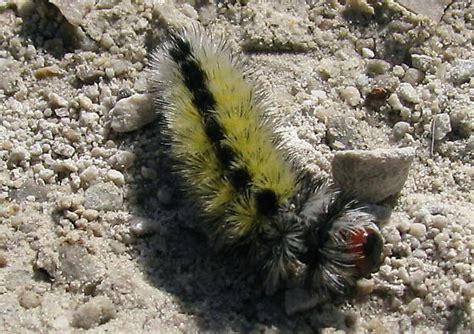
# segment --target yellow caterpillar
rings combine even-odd
[[[260,271],[264,279],[264,286],[269,293],[275,291],[299,268],[304,268],[306,281],[309,288],[319,293],[335,292],[340,293],[353,286],[355,281],[378,268],[381,253],[382,241],[376,222],[376,218],[355,201],[325,180],[308,176],[294,168],[288,153],[284,151],[275,133],[271,112],[267,97],[249,78],[243,65],[222,40],[211,36],[198,27],[170,33],[170,38],[153,54],[150,72],[150,88],[163,115],[170,140],[172,157],[178,162],[176,167],[193,199],[198,203],[212,241],[219,250],[238,252]]]

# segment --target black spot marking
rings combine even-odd
[[[174,47],[169,50],[169,53],[172,58],[175,62],[180,63],[184,62],[191,54],[191,50],[189,42],[184,40],[180,37],[174,36],[172,39],[173,45]]]
[[[255,195],[255,200],[257,211],[261,214],[265,216],[269,216],[275,214],[278,208],[278,199],[276,194],[273,190],[269,189],[264,189],[259,191]]]
[[[193,103],[201,113],[214,109],[216,103],[214,98],[212,94],[206,89],[198,89],[197,91],[193,92]]]
[[[225,170],[229,170],[230,168],[231,162],[235,160],[235,154],[233,150],[229,147],[225,145],[216,144],[216,154],[217,158],[220,162]]]
[[[229,173],[229,177],[230,181],[236,190],[240,191],[246,188],[247,188],[251,181],[251,178],[248,170],[244,167],[233,170],[232,169]]]
[[[369,231],[369,233],[364,244],[363,245],[363,252],[367,260],[368,259],[369,260],[371,267],[376,266],[380,260],[380,254],[382,253],[383,243],[381,237],[376,233],[374,232],[370,233]]]
[[[214,143],[217,143],[221,141],[224,137],[223,129],[213,117],[206,117],[204,118],[205,126],[204,124],[205,129],[204,129],[206,134],[210,140]]]
[[[187,59],[183,62],[182,62],[180,67],[184,82],[187,88],[192,92],[195,97],[199,91],[207,90],[206,87],[206,82],[207,80],[205,72],[202,69],[197,61],[193,59]]]

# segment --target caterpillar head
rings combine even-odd
[[[302,206],[301,217],[306,221],[308,230],[306,237],[307,252],[303,255],[302,260],[307,266],[306,282],[312,290],[322,293],[344,293],[354,286],[357,280],[377,270],[381,262],[383,240],[376,224],[377,220],[376,215],[331,186],[325,184],[318,187]]]

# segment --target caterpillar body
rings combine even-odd
[[[375,217],[359,203],[324,179],[311,177],[293,166],[292,158],[276,134],[272,111],[268,98],[252,80],[243,62],[232,53],[226,42],[195,27],[178,32],[171,32],[169,39],[154,52],[151,63],[149,84],[157,105],[163,114],[172,156],[177,161],[176,168],[193,199],[197,202],[210,235],[210,239],[218,249],[231,252],[246,252],[245,258],[262,274],[264,288],[271,294],[297,272],[303,270],[305,286],[318,293],[341,293],[354,286],[356,280],[377,269],[380,261],[382,242]]]

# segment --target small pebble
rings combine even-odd
[[[21,291],[18,297],[19,304],[26,309],[30,309],[38,307],[41,303],[42,299],[40,295],[33,291],[24,290],[22,291]]]
[[[468,298],[474,298],[474,282],[470,282],[465,285],[462,290],[463,295],[467,297]]]
[[[351,87],[346,87],[340,91],[342,92],[340,93],[342,97],[348,104],[352,106],[356,106],[360,104],[361,102],[361,96],[359,90],[355,87],[349,86]]]
[[[448,223],[448,219],[445,216],[441,215],[434,215],[432,218],[432,222],[433,226],[441,230],[445,227],[446,227]]]
[[[456,85],[460,85],[464,83],[469,82],[470,78],[474,77],[474,61],[471,59],[465,60],[467,59],[457,59],[453,61],[451,68],[448,73],[448,79]]]
[[[449,239],[449,234],[444,232],[442,232],[435,236],[434,240],[436,244],[441,244],[443,242],[447,242]]]
[[[75,152],[75,148],[72,146],[68,144],[63,143],[59,143],[55,142],[53,145],[53,151],[58,154],[65,157],[71,157],[73,156]]]
[[[400,139],[404,138],[406,134],[407,134],[411,131],[411,127],[409,123],[401,121],[394,124],[393,128],[393,132],[394,136],[396,139]]]
[[[99,171],[97,167],[93,166],[89,166],[82,172],[81,172],[79,176],[82,182],[87,182],[87,183],[97,178],[99,174]]]
[[[404,76],[405,72],[404,68],[402,67],[403,66],[397,65],[393,67],[392,71],[393,73],[396,77],[401,78]]]
[[[72,222],[74,222],[79,219],[79,215],[73,212],[69,211],[65,211],[64,213],[64,217],[68,219]]]
[[[125,170],[129,168],[134,164],[136,157],[134,153],[126,151],[120,150],[119,149],[110,159],[110,161],[113,167],[120,170]]]
[[[123,203],[123,194],[121,189],[117,187],[114,183],[110,182],[100,182],[89,187],[85,192],[85,200],[84,205],[86,209],[105,210],[103,211],[113,210],[117,210],[121,208]]]
[[[82,305],[74,312],[73,316],[72,325],[77,328],[90,329],[107,322],[116,317],[116,309],[114,304],[108,297],[104,296],[98,296],[93,298],[86,303]]]
[[[402,267],[398,269],[398,277],[402,280],[404,284],[409,284],[411,281],[411,279],[408,273],[408,272],[405,267]]]
[[[47,97],[49,105],[51,108],[55,109],[68,106],[68,104],[67,100],[66,100],[55,93],[49,93]]]
[[[34,73],[34,76],[38,79],[42,79],[55,76],[58,76],[61,72],[60,68],[56,65],[51,65],[53,66],[49,66],[37,69]]]
[[[123,254],[127,249],[127,248],[123,243],[116,240],[110,240],[109,245],[113,253],[117,254],[118,255]]]
[[[375,287],[375,283],[373,279],[361,279],[356,282],[357,291],[360,293],[364,295],[366,295],[370,294],[374,291]]]
[[[421,307],[423,303],[421,299],[422,298],[414,298],[407,306],[407,312],[411,314],[415,312]]]
[[[111,128],[117,132],[128,132],[136,130],[151,122],[156,119],[157,115],[153,107],[153,101],[150,95],[144,94],[136,94],[118,101],[112,110],[110,110]]]
[[[61,197],[58,201],[58,205],[59,209],[61,209],[65,210],[71,208],[73,204],[73,200],[69,197]]]
[[[82,217],[89,221],[92,221],[98,218],[99,214],[100,213],[96,210],[91,209],[87,209],[82,212],[81,217]]]
[[[13,163],[17,164],[25,160],[29,159],[30,155],[28,151],[25,148],[21,147],[16,147],[18,148],[13,148],[9,155],[9,161],[13,162]]]
[[[425,236],[426,234],[426,227],[424,224],[420,223],[413,223],[410,227],[409,233],[418,239],[419,239]]]
[[[375,55],[373,51],[371,49],[367,48],[362,48],[361,53],[364,58],[366,58],[370,59],[375,57]]]
[[[421,98],[416,90],[410,83],[404,82],[405,83],[401,83],[399,87],[399,91],[398,95],[404,100],[410,103],[416,104],[421,102]]]
[[[130,227],[130,231],[136,236],[138,237],[142,237],[153,234],[157,233],[160,229],[161,226],[155,222],[147,220],[146,218],[140,217],[133,217],[129,222]]]
[[[443,114],[438,114],[433,117],[434,127],[434,131],[433,135],[435,140],[440,140],[446,137],[447,134],[451,132],[452,128],[451,127],[451,123],[449,114],[445,113],[441,113]]]
[[[412,54],[411,56],[413,67],[425,73],[427,73],[432,69],[433,65],[433,58],[429,56],[417,54]]]
[[[125,184],[125,180],[124,176],[121,172],[112,169],[107,172],[107,177],[110,181],[114,182],[117,186],[120,186]]]
[[[424,80],[425,76],[423,72],[417,69],[413,68],[409,68],[405,73],[405,75],[403,77],[403,81],[411,84],[412,85],[416,85],[420,83]]]
[[[4,254],[0,254],[0,268],[3,268],[7,266],[8,265],[8,261],[7,258]]]
[[[100,274],[94,257],[90,255],[86,248],[80,245],[74,244],[62,244],[58,250],[58,270],[54,272],[54,277],[62,281],[65,281],[72,285],[73,289],[84,292],[93,285],[97,285],[100,280]]]
[[[93,112],[83,112],[82,114],[81,112],[80,120],[81,124],[89,126],[91,126],[98,123],[100,118],[100,117],[97,113]]]
[[[374,60],[369,60],[367,64],[367,73],[372,75],[376,75],[385,74],[389,71],[391,67],[390,63],[380,59],[372,59]]]

